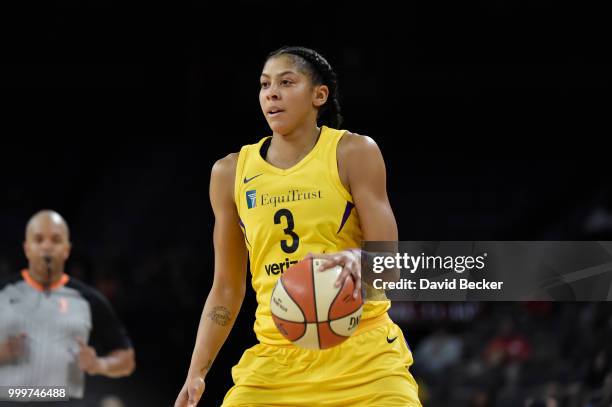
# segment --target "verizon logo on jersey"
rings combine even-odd
[[[268,276],[273,275],[277,275],[283,272],[287,269],[292,265],[297,263],[299,261],[295,260],[289,260],[287,257],[284,262],[274,263],[272,263],[264,265],[265,270]]]

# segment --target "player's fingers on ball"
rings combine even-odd
[[[320,268],[319,271],[325,271],[335,266],[340,265],[342,264],[340,259],[336,258],[329,258],[322,263]]]
[[[329,262],[337,262],[340,258],[341,257],[337,254],[322,254],[320,258]]]
[[[349,269],[352,275],[353,274],[357,274],[359,270],[359,266],[357,262],[355,260],[351,259],[352,260],[348,260],[345,266],[345,268]]]
[[[357,298],[361,290],[361,285],[362,287],[361,280],[362,279],[358,278],[355,285],[354,298]]]
[[[351,260],[351,258],[347,256],[343,253],[338,253],[340,254],[335,255],[333,259],[336,265],[342,266],[344,268]]]
[[[349,270],[345,269],[343,269],[343,271],[339,274],[337,279],[335,283],[335,287],[339,287],[345,282],[347,277],[350,277],[350,273]]]
[[[357,269],[355,264],[351,261],[349,261],[344,264],[342,274],[347,275],[353,275],[355,274]]]
[[[356,278],[357,279],[361,279],[361,268],[359,263],[355,262],[353,262],[353,266],[352,271],[353,269],[353,274]]]
[[[336,281],[342,282],[346,276],[350,275],[351,273],[352,272],[348,269],[344,267],[343,267],[339,275],[338,273],[338,277]]]

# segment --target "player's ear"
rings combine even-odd
[[[318,85],[314,87],[313,94],[313,105],[316,107],[320,107],[325,104],[328,98],[329,94],[329,88],[325,85]]]

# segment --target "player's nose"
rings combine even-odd
[[[277,87],[273,85],[272,85],[267,89],[265,94],[266,100],[271,101],[277,100],[280,98],[280,94]]]

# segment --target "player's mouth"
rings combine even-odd
[[[284,110],[279,108],[272,108],[267,111],[268,118],[269,117],[275,117],[279,115],[284,112]]]

